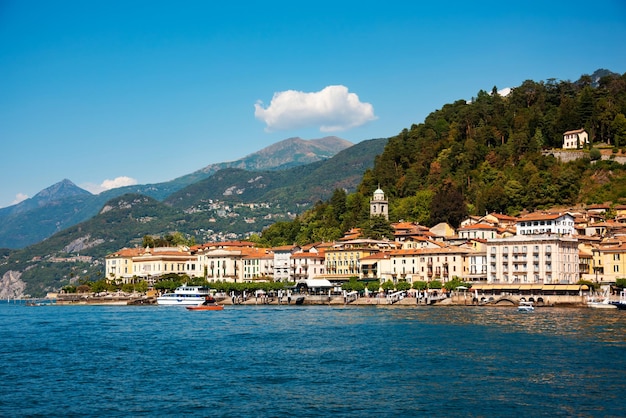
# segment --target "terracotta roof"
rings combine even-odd
[[[490,213],[489,215],[494,217],[498,219],[498,220],[515,221],[519,218],[517,218],[512,216],[502,214],[494,213]]]
[[[291,251],[298,247],[297,245],[282,245],[284,246],[271,247],[270,250],[275,251]]]
[[[573,134],[577,134],[581,133],[585,131],[585,129],[576,129],[578,130],[574,130],[566,131],[563,135]]]
[[[550,213],[533,213],[526,215],[518,219],[518,221],[525,221],[554,220],[562,217],[568,215],[565,213],[558,213],[554,214]]]
[[[137,256],[144,252],[146,250],[143,248],[124,248],[114,253],[109,254],[105,257],[132,257]]]
[[[489,224],[480,223],[482,224],[477,224],[469,225],[462,227],[458,228],[458,230],[468,230],[483,229],[492,230],[496,230],[498,229],[494,226]]]
[[[471,251],[467,249],[459,247],[445,247],[443,248],[430,248],[408,249],[402,249],[392,250],[391,253],[393,255],[444,255],[449,254],[470,253]]]

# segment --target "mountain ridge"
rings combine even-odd
[[[234,161],[212,164],[186,175],[161,183],[126,186],[105,191],[95,195],[77,186],[69,180],[65,179],[44,189],[32,198],[27,199],[15,205],[0,209],[0,248],[19,249],[36,243],[63,229],[86,220],[95,215],[108,200],[129,193],[139,193],[162,201],[173,193],[210,176],[224,168],[235,167],[248,170],[282,170],[297,166],[327,159],[355,144],[334,136],[327,137],[307,140],[297,137],[288,138]]]

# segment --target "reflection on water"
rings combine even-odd
[[[589,340],[620,344],[626,343],[626,311],[582,308],[538,308],[532,313],[519,313],[516,308],[510,307],[398,307],[386,307],[398,319],[417,321],[434,325],[495,327],[502,332],[513,333],[517,332],[575,338],[579,340]]]

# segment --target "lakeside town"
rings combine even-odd
[[[172,273],[193,278],[203,277],[209,283],[254,283],[271,282],[296,283],[298,291],[311,296],[307,303],[400,304],[438,303],[469,304],[490,301],[516,302],[525,296],[546,304],[581,304],[593,293],[616,296],[616,283],[626,274],[626,205],[603,204],[584,207],[528,213],[515,217],[495,213],[467,217],[457,230],[444,223],[429,228],[416,223],[402,222],[393,223],[394,240],[375,240],[362,238],[358,229],[351,230],[341,239],[334,242],[321,242],[304,246],[292,245],[270,248],[259,248],[253,242],[241,241],[213,242],[189,247],[125,248],[105,256],[106,277],[109,282],[125,284],[146,281],[152,287],[161,276]],[[354,279],[366,284],[373,281],[394,284],[384,294],[376,292],[344,292],[342,285]],[[383,190],[377,189],[370,200],[370,215],[388,217],[388,203]],[[436,283],[443,285],[454,280],[469,285],[448,294],[441,286],[425,289],[415,284]],[[238,302],[259,304],[259,293],[248,292],[247,296]],[[263,295],[262,303],[281,303],[278,295],[273,299]],[[222,303],[238,303],[229,297],[221,297]]]

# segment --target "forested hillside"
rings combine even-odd
[[[626,76],[603,71],[583,76],[576,82],[551,80],[538,82],[526,81],[505,97],[499,95],[495,86],[491,92],[481,91],[469,102],[460,100],[432,113],[421,124],[415,124],[390,139],[383,153],[377,157],[374,168],[366,172],[357,193],[343,197],[336,193],[333,200],[319,205],[296,221],[297,225],[278,225],[264,234],[269,243],[281,242],[276,236],[286,235],[284,241],[296,240],[300,242],[314,240],[310,225],[319,224],[334,228],[332,236],[356,226],[368,227],[368,204],[372,193],[379,185],[385,192],[390,204],[390,220],[417,221],[428,226],[444,221],[456,226],[467,214],[482,214],[493,211],[515,215],[524,210],[534,210],[562,205],[572,206],[581,203],[617,202],[626,199],[626,167],[611,159],[601,161],[598,148],[604,148],[610,155],[623,157],[626,151]],[[563,132],[583,128],[590,134],[591,146],[579,151],[581,158],[565,163],[552,156],[549,150],[562,147]]]

